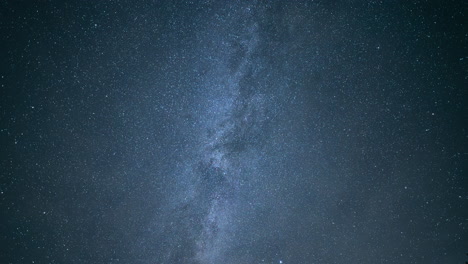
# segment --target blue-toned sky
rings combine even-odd
[[[83,263],[240,264],[274,263],[291,264],[340,263],[462,263],[468,260],[468,168],[466,3],[458,1],[219,1],[3,1],[0,5],[0,245],[0,263]]]

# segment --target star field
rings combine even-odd
[[[164,264],[317,263],[463,263],[468,260],[467,128],[466,81],[467,62],[465,5],[460,1],[391,1],[100,1],[96,3],[58,1],[5,1],[0,4],[1,51],[0,86],[0,263],[160,263]]]

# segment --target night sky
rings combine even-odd
[[[294,264],[333,263],[465,263],[468,259],[468,72],[468,4],[464,1],[265,1],[6,1],[0,2],[0,263],[256,264],[261,263]]]

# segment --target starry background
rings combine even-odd
[[[0,6],[0,169],[0,263],[226,263],[463,263],[468,260],[468,187],[467,80],[467,4],[461,1],[107,1],[1,1]]]

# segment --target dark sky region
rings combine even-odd
[[[468,207],[467,14],[467,1],[340,1],[22,1],[4,0],[0,5],[0,263],[246,264],[269,263],[294,264],[341,263],[465,263],[468,259]]]

